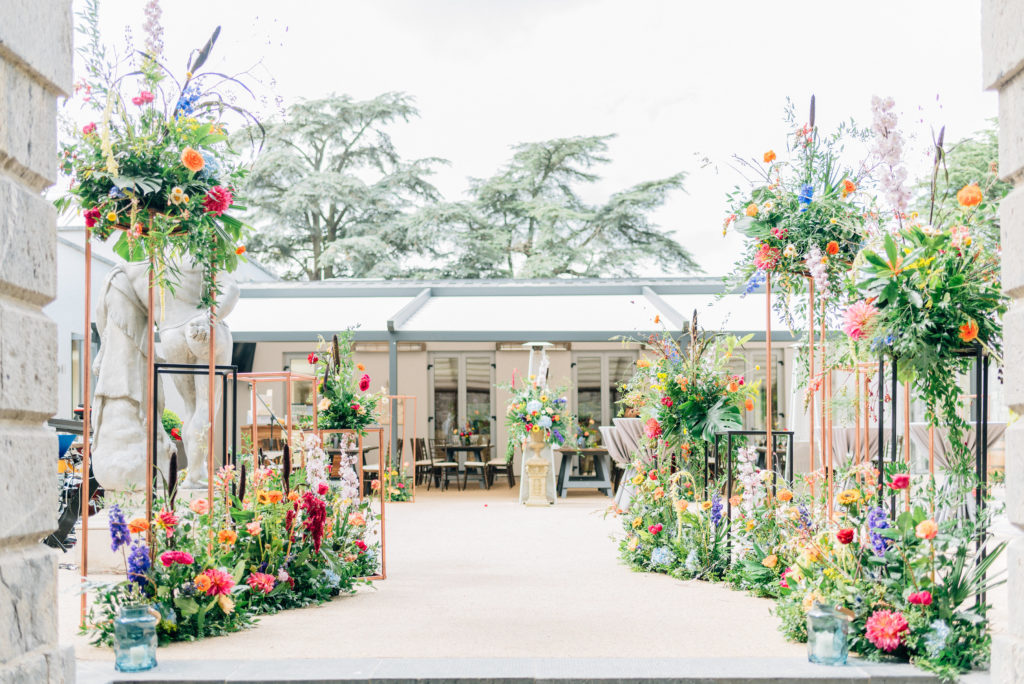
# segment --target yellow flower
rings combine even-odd
[[[791,491],[783,489],[778,491],[777,495],[777,499],[782,502],[787,502],[793,499],[793,495]]]
[[[635,485],[640,485],[644,482],[644,478],[642,475],[636,474],[632,479],[632,483]]]
[[[711,501],[705,501],[701,503],[701,510],[706,511],[710,509],[711,509],[712,505],[713,505]]]
[[[106,216],[108,222],[112,223],[116,223],[118,218],[116,212],[110,211]]]
[[[746,216],[753,217],[757,216],[758,212],[758,207],[755,203],[751,203],[746,207],[745,212]]]
[[[636,366],[639,368],[645,368],[650,367],[651,364],[649,360],[645,358],[641,358],[636,361]]]
[[[861,494],[859,490],[855,489],[849,489],[840,493],[837,498],[837,502],[841,505],[848,506],[846,505],[851,505],[857,502],[861,499]]]
[[[687,510],[689,502],[685,500],[681,499],[677,500],[672,503],[677,514],[682,514]]]
[[[755,522],[752,520],[748,520],[746,524],[746,530],[748,531],[752,531],[755,527]]]
[[[663,381],[667,379],[667,373],[663,372],[659,372],[658,374],[657,372],[657,376],[660,381]]]
[[[642,518],[638,516],[633,519],[632,524],[633,529],[637,529],[641,527],[643,522]]]
[[[548,399],[546,395],[542,394],[539,399],[543,403],[547,402]]]

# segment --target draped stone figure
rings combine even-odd
[[[148,371],[147,358],[148,263],[130,262],[116,265],[107,276],[96,310],[96,324],[102,342],[93,366],[96,382],[92,413],[92,447],[93,469],[99,483],[110,490],[145,487]],[[161,338],[155,349],[157,362],[207,365],[209,356],[209,309],[197,309],[202,291],[202,271],[191,264],[181,264],[173,289],[154,293],[154,319]],[[208,419],[208,378],[204,375],[173,375],[175,387],[185,402],[182,435],[186,453],[193,466],[181,486],[203,486],[207,480],[206,463]],[[221,273],[217,278],[221,289],[215,326],[215,363],[222,365],[230,362],[232,346],[230,331],[220,318],[227,315],[238,300],[238,287],[233,278]],[[171,442],[160,425],[156,430],[158,466],[166,475]],[[161,385],[157,416],[161,416],[164,392]],[[218,378],[214,400],[216,406],[221,383]]]

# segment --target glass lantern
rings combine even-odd
[[[115,669],[122,672],[137,672],[152,669],[157,665],[156,656],[157,641],[156,628],[158,619],[152,608],[147,605],[122,606],[114,622]]]
[[[843,665],[847,664],[849,622],[845,616],[834,608],[817,602],[807,615],[808,651],[808,658],[810,662],[824,665]]]

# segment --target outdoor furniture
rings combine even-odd
[[[646,463],[652,463],[655,459],[655,452],[648,447],[644,446],[645,440],[644,427],[641,418],[614,418],[613,423],[618,430],[623,444],[626,448],[627,454],[631,457],[636,456]]]
[[[456,473],[456,481],[458,484],[458,463],[448,459],[448,453],[445,444],[439,443],[435,440],[431,438],[429,451],[431,458],[431,462],[427,485],[428,492],[432,481],[435,481],[442,491],[447,488],[449,473],[454,469]]]
[[[507,459],[503,457],[499,458],[492,455],[496,446],[491,445],[491,457],[486,462],[487,467],[485,473],[489,486],[493,484],[495,474],[502,471],[506,473],[510,488],[515,487],[515,480],[513,466],[514,459]]]
[[[416,438],[413,443],[414,467],[414,472],[416,484],[422,483],[424,477],[430,477],[430,469],[433,462],[427,450],[425,438]]]
[[[626,479],[625,475],[630,468],[630,462],[622,444],[618,429],[613,426],[600,426],[601,441],[608,450],[612,463],[612,483],[618,500],[624,483]]]
[[[612,485],[610,479],[610,458],[608,449],[601,447],[575,448],[564,448],[556,449],[561,457],[557,485],[558,495],[565,498],[569,489],[596,488],[608,496],[612,496]],[[594,460],[595,475],[590,476],[572,475],[572,458],[578,455],[585,455],[592,456]]]
[[[445,444],[446,456],[446,460],[458,463],[458,472],[464,474],[467,469],[478,469],[480,475],[482,487],[486,488],[483,478],[484,463],[483,452],[489,449],[489,445],[475,444],[464,445],[460,444]]]
[[[481,488],[488,489],[490,485],[486,477],[487,463],[485,460],[485,453],[490,452],[490,445],[486,444],[472,445],[479,448],[467,454],[466,460],[462,462],[463,490],[467,488],[469,474],[471,470],[476,471],[479,477]]]

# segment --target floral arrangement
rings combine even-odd
[[[789,295],[804,291],[806,278],[813,279],[817,294],[824,297],[841,293],[846,274],[861,246],[866,210],[857,201],[866,170],[855,171],[841,164],[845,140],[862,138],[866,135],[851,124],[841,124],[833,134],[822,136],[815,125],[814,102],[812,97],[809,122],[798,125],[791,100],[786,102],[785,119],[791,130],[788,139],[788,159],[781,160],[774,150],[766,150],[761,160],[735,157],[742,170],[753,174],[748,187],[738,187],[729,195],[730,211],[724,222],[723,235],[732,226],[749,238],[732,279],[745,285],[745,292],[753,292],[771,274],[774,291],[782,295],[776,299],[777,307],[788,310]]]
[[[314,366],[320,397],[318,405],[318,427],[322,429],[348,429],[364,435],[367,427],[376,421],[376,411],[382,400],[381,394],[369,392],[371,380],[363,365],[354,363],[352,349],[352,331],[348,330],[334,337],[329,347],[322,338],[316,352],[311,353],[308,358],[309,363]]]
[[[453,430],[453,436],[457,437],[463,445],[468,445],[475,434],[477,434],[474,430],[471,424],[467,421],[466,425],[461,430]]]
[[[326,458],[315,435],[305,435],[306,469],[284,478],[278,469],[224,466],[216,475],[217,495],[212,502],[202,497],[183,502],[172,482],[164,496],[155,498],[155,517],[127,519],[119,503],[108,506],[113,550],[124,553],[128,576],[122,582],[92,586],[98,594],[85,628],[96,644],[111,645],[113,638],[113,620],[120,606],[141,603],[154,605],[163,616],[157,628],[161,642],[191,640],[235,631],[252,625],[257,615],[322,602],[341,593],[352,592],[359,580],[376,572],[379,547],[368,541],[374,517],[368,501],[359,499],[358,478],[343,479],[341,487],[331,487],[326,478]]]
[[[169,409],[164,409],[162,416],[162,425],[165,431],[172,440],[181,440],[181,429],[183,424],[179,416],[173,411]]]
[[[138,53],[129,73],[118,73],[126,65],[109,63],[99,37],[97,0],[90,0],[81,16],[86,43],[79,51],[85,61],[86,77],[76,84],[76,91],[97,119],[71,131],[61,150],[59,169],[71,179],[68,194],[55,202],[61,211],[81,210],[87,228],[100,240],[120,231],[114,250],[126,260],[156,260],[154,277],[159,287],[173,287],[176,258],[186,255],[204,270],[205,286],[200,306],[211,307],[217,294],[216,273],[234,270],[245,248],[241,243],[244,225],[229,212],[242,210],[235,193],[246,172],[228,141],[228,114],[259,126],[254,116],[228,101],[235,97],[216,89],[233,86],[248,92],[242,82],[219,73],[202,71],[219,36],[219,26],[202,48],[191,53],[182,79],[161,63],[162,31],[156,18],[146,23],[146,48]]]
[[[390,470],[385,471],[382,478],[385,492],[388,502],[402,502],[411,501],[413,495],[411,486],[411,479],[398,469],[393,468]]]
[[[600,433],[596,425],[595,419],[591,417],[588,418],[580,417],[576,419],[576,436],[575,443],[578,448],[589,448],[596,447],[600,440]]]
[[[572,417],[569,413],[564,388],[552,389],[537,382],[534,377],[517,389],[514,378],[512,384],[502,388],[512,392],[506,410],[506,425],[509,431],[509,442],[507,447],[506,458],[511,462],[517,444],[521,445],[531,433],[541,433],[544,443],[555,446],[564,444],[570,434]]]

